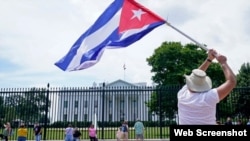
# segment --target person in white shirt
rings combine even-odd
[[[73,133],[74,129],[70,123],[67,128],[65,130],[65,141],[73,141]]]
[[[236,77],[230,67],[227,63],[227,59],[224,55],[218,54],[214,49],[208,49],[208,55],[206,59],[199,68],[192,70],[192,73],[189,75],[185,75],[186,83],[179,91],[177,95],[178,101],[178,113],[179,125],[216,125],[216,104],[218,103],[231,93],[230,92],[235,88],[237,82]],[[224,74],[225,78],[225,82],[216,88],[212,88],[212,82],[209,76],[206,75],[206,71],[209,66],[215,58],[220,64]]]

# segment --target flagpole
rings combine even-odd
[[[124,70],[124,82],[125,80],[125,68]]]
[[[166,24],[172,28],[180,33],[195,43],[200,47],[205,50],[208,51],[208,47],[207,49],[206,45],[204,45],[198,42],[189,36],[178,29],[170,24],[171,23],[166,22]]]
[[[124,63],[123,67],[124,73],[124,82],[125,80],[125,73],[126,67]]]

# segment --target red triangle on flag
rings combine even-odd
[[[133,0],[124,0],[124,1],[121,13],[119,28],[119,33],[131,29],[136,29],[144,27],[146,25],[148,25],[155,22],[164,21],[164,20],[149,10]]]

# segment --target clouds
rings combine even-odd
[[[88,69],[76,72],[63,72],[54,65],[56,61],[66,54],[72,45],[81,34],[92,25],[97,18],[113,0],[83,0],[31,0],[7,0],[0,0],[1,3],[0,8],[0,77],[0,87],[22,87],[45,86],[49,83],[53,86],[91,86],[93,83],[110,82],[120,79],[124,79],[129,82],[146,82],[151,86],[151,77],[150,68],[147,64],[146,59],[151,56],[155,48],[159,47],[163,41],[181,41],[183,44],[192,42],[190,40],[175,31],[169,27],[164,25],[156,29],[134,44],[124,49],[112,50],[106,50],[100,62]],[[177,1],[173,0],[137,0],[137,1],[167,20],[176,27],[196,40],[202,43],[207,44],[209,48],[214,48],[228,57],[228,61],[236,74],[243,63],[250,61],[249,53],[250,35],[250,30],[249,26],[250,22],[248,17],[250,12],[250,2],[246,0],[231,1],[223,0],[217,1],[213,0],[209,1],[203,0]],[[124,73],[123,66],[124,62],[127,68]]]

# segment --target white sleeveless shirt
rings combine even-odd
[[[219,101],[219,98],[218,93],[216,89],[212,89],[208,91],[200,93],[194,93],[189,91],[187,87],[187,85],[185,85],[178,93],[177,95],[178,99],[178,115],[179,125],[216,125],[216,105]]]

